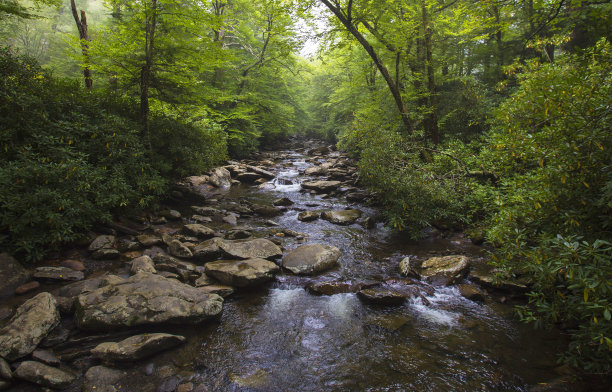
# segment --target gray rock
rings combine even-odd
[[[305,182],[301,184],[302,188],[306,189],[313,190],[319,193],[326,193],[333,190],[337,189],[342,183],[338,181],[312,181],[310,182]]]
[[[358,282],[334,280],[335,281],[330,281],[312,282],[307,285],[306,288],[311,294],[324,295],[333,295],[343,293],[355,293],[364,288],[370,287],[379,283],[375,282]]]
[[[196,215],[192,215],[191,219],[196,222],[201,224],[204,223],[210,223],[212,222],[212,218],[211,217],[199,215],[195,214]]]
[[[200,262],[205,262],[215,260],[222,256],[224,253],[221,247],[223,240],[219,238],[213,238],[196,245],[193,252],[193,260]]]
[[[76,282],[66,285],[59,289],[58,296],[62,297],[66,297],[73,298],[83,293],[83,292],[92,291],[98,288],[105,276],[100,276],[93,278]]]
[[[193,255],[189,248],[178,240],[174,239],[169,244],[169,253],[174,256],[182,258],[189,258],[193,257]]]
[[[47,350],[41,349],[37,349],[32,352],[32,358],[36,361],[44,363],[51,366],[58,367],[60,364],[60,360],[51,352]]]
[[[248,165],[246,165],[246,168],[252,172],[259,174],[260,176],[270,180],[271,179],[275,178],[275,174],[271,172],[256,166]]]
[[[3,279],[0,279],[0,295],[8,295],[12,294],[15,288],[26,282],[30,279],[30,275],[28,271],[12,257],[5,253],[0,253],[0,275]]]
[[[76,281],[84,279],[84,273],[81,271],[76,271],[69,268],[63,267],[37,267],[34,272],[33,277],[37,279],[41,279],[61,281]]]
[[[351,224],[355,222],[360,218],[362,214],[359,210],[352,209],[350,210],[340,210],[324,211],[321,215],[322,218],[332,223],[342,225],[347,225]]]
[[[184,226],[184,231],[189,234],[194,235],[201,238],[210,238],[214,236],[215,232],[214,230],[210,228],[200,224],[188,224]]]
[[[86,371],[84,383],[82,388],[82,392],[113,392],[118,390],[114,386],[119,383],[121,379],[127,377],[127,372],[113,369],[103,366],[94,366]]]
[[[218,188],[227,188],[231,187],[231,176],[230,172],[226,169],[222,167],[218,167],[213,169],[212,168],[209,178],[208,182]]]
[[[12,378],[12,373],[10,365],[2,358],[0,356],[0,378],[6,380],[11,380]]]
[[[238,217],[238,215],[234,213],[229,213],[224,216],[223,216],[222,220],[226,223],[233,226],[237,225]]]
[[[133,336],[118,342],[110,342],[102,343],[91,350],[92,355],[103,360],[118,361],[133,361],[148,357],[181,344],[186,340],[184,336],[162,333],[152,333]]]
[[[110,275],[99,289],[79,295],[76,302],[75,322],[80,329],[87,330],[106,330],[110,328],[118,328],[161,323],[186,324],[197,324],[219,314],[222,309],[223,299],[216,295],[203,295],[200,290],[172,279],[167,279],[161,276],[143,272],[126,279]]]
[[[282,211],[274,207],[268,205],[258,204],[253,204],[251,208],[255,213],[261,216],[268,217],[272,217],[280,214]]]
[[[103,260],[108,259],[106,260],[117,259],[121,255],[119,251],[116,249],[106,248],[101,249],[97,250],[92,254],[92,258],[100,260]]]
[[[156,269],[152,259],[148,256],[142,256],[132,260],[131,265],[130,271],[133,275],[137,274],[141,272],[156,273]]]
[[[450,255],[452,256],[434,257],[428,259],[422,263],[420,272],[421,276],[431,283],[445,285],[450,285],[455,283],[462,279],[467,274],[469,267],[469,260],[467,257],[458,255]]]
[[[180,212],[175,210],[169,209],[171,210],[165,210],[160,212],[160,216],[161,216],[169,220],[180,220],[182,216]]]
[[[215,294],[219,295],[224,298],[228,297],[234,293],[234,288],[230,286],[223,285],[212,284],[210,285],[203,286],[198,288],[206,294]]]
[[[282,256],[282,250],[277,245],[270,241],[265,239],[253,239],[255,240],[241,241],[221,241],[219,244],[220,248],[228,255],[233,258],[246,259],[258,258],[269,259],[275,259]]]
[[[284,198],[280,198],[273,201],[273,205],[276,206],[290,206],[294,204],[294,202],[288,198],[286,197],[282,197]]]
[[[244,172],[246,173],[241,173],[236,176],[237,180],[244,183],[253,183],[263,177],[260,174],[252,172]]]
[[[475,286],[467,284],[459,284],[458,287],[460,294],[464,297],[473,301],[481,302],[485,302],[485,296],[483,292]]]
[[[228,231],[224,237],[225,239],[232,240],[237,240],[250,238],[252,236],[251,231],[242,229],[233,229],[229,231]]]
[[[143,234],[136,237],[142,246],[147,248],[152,246],[161,245],[163,242],[161,238],[154,235]]]
[[[19,307],[16,312],[7,325],[0,329],[0,356],[9,361],[15,360],[30,354],[47,334],[59,324],[60,316],[56,306],[56,299],[49,293],[43,292],[28,300]]]
[[[318,273],[337,266],[339,257],[341,256],[341,251],[337,248],[332,246],[320,244],[307,244],[298,247],[288,252],[283,259],[282,264],[283,267],[296,274],[308,275]]]
[[[298,214],[298,220],[305,222],[308,222],[313,221],[319,219],[321,212],[319,211],[303,211]]]
[[[245,260],[226,260],[211,262],[206,264],[206,273],[223,283],[231,286],[244,287],[251,286],[263,283],[272,279],[274,273],[278,272],[280,269],[275,263],[261,258],[253,258]]]
[[[405,257],[405,258],[401,260],[399,264],[400,272],[403,276],[418,277],[416,278],[420,277],[416,263],[414,258],[409,257]]]
[[[370,288],[361,290],[356,294],[362,301],[374,304],[383,305],[400,305],[406,301],[406,295],[398,291],[389,288],[381,287]]]
[[[76,376],[63,370],[33,361],[23,361],[17,368],[15,372],[15,377],[21,379],[37,384],[41,386],[56,389],[65,389],[76,380]]]
[[[89,246],[88,250],[93,252],[104,248],[113,248],[116,239],[114,236],[110,235],[100,235],[93,240]]]
[[[518,281],[506,279],[497,279],[495,275],[495,270],[489,271],[474,270],[469,272],[469,279],[473,282],[478,284],[478,285],[493,289],[517,293],[524,293],[529,290],[527,285]]]
[[[206,216],[208,217],[216,215],[222,213],[217,209],[212,207],[198,206],[191,206],[192,209],[198,214],[202,216]]]
[[[15,295],[22,295],[29,292],[34,290],[40,287],[40,283],[37,281],[32,281],[27,283],[26,283],[19,286],[15,289]]]

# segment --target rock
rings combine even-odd
[[[418,272],[417,266],[414,258],[409,257],[405,257],[400,261],[399,266],[401,275],[406,276],[415,277],[419,278],[420,276]]]
[[[214,186],[218,188],[227,188],[231,187],[231,176],[230,172],[226,169],[222,167],[219,167],[212,169],[209,178],[208,182]]]
[[[0,322],[5,320],[9,318],[13,313],[13,309],[9,306],[4,305],[0,305]]]
[[[161,245],[163,242],[161,238],[154,235],[144,234],[136,237],[139,242],[143,247],[147,248],[158,245]]]
[[[332,223],[342,225],[349,225],[353,223],[359,219],[362,214],[359,210],[352,209],[350,210],[340,210],[324,211],[321,215],[322,218]]]
[[[196,287],[201,287],[211,285],[213,285],[217,282],[204,273],[200,277],[195,280],[194,285]]]
[[[201,262],[205,262],[215,260],[221,257],[224,253],[221,247],[223,240],[219,238],[213,238],[196,245],[193,252],[193,260]]]
[[[37,281],[32,281],[21,285],[15,289],[15,294],[18,295],[22,295],[26,293],[34,290],[40,287],[40,283]]]
[[[273,201],[273,205],[276,206],[290,206],[294,204],[294,202],[288,198],[286,197],[282,197],[284,198],[280,198]]]
[[[121,253],[126,252],[130,252],[140,250],[142,247],[141,243],[127,238],[122,238],[124,239],[119,239],[117,242],[117,248]]]
[[[368,194],[364,192],[350,192],[345,195],[347,201],[352,202],[360,202],[364,200],[368,197]]]
[[[31,353],[48,333],[59,324],[60,316],[56,306],[56,299],[49,293],[43,292],[28,300],[19,307],[16,312],[7,325],[0,329],[0,356],[9,361],[15,360],[25,356]]]
[[[116,239],[115,236],[109,235],[100,235],[93,240],[89,246],[88,250],[92,252],[105,248],[113,248]]]
[[[334,267],[338,264],[338,260],[341,255],[340,249],[332,246],[319,244],[306,244],[298,247],[288,252],[283,259],[282,266],[287,269],[296,274],[309,275],[318,273]]]
[[[338,181],[311,181],[309,182],[305,182],[301,184],[301,187],[305,189],[313,190],[319,193],[326,193],[336,189],[342,184]]]
[[[58,367],[60,364],[60,360],[51,352],[47,350],[39,349],[37,349],[32,352],[32,358],[36,361],[44,363],[51,366]]]
[[[252,236],[251,231],[247,230],[239,229],[233,229],[229,231],[228,231],[224,237],[225,239],[232,240],[237,240],[250,238]]]
[[[523,283],[506,279],[496,279],[494,271],[489,272],[483,271],[475,270],[470,272],[469,277],[471,281],[480,285],[486,287],[499,290],[520,293],[524,293],[529,290],[527,286]]]
[[[60,265],[63,267],[69,268],[76,271],[85,271],[86,269],[82,261],[78,260],[71,259],[67,259],[62,261]]]
[[[234,258],[245,259],[259,258],[268,259],[275,259],[282,256],[282,250],[277,245],[270,241],[265,239],[253,239],[255,240],[241,241],[222,241],[218,244],[225,253]]]
[[[118,390],[114,386],[127,376],[127,372],[113,369],[103,366],[94,366],[87,370],[82,390],[84,392],[113,392]]]
[[[231,286],[241,287],[245,287],[257,285],[273,279],[273,274],[281,270],[275,263],[261,258],[251,258],[246,260],[224,260],[212,262],[206,264],[206,274],[213,277],[221,282]]]
[[[174,256],[182,258],[189,258],[193,257],[193,255],[189,248],[186,245],[175,239],[170,242],[169,247],[169,253]]]
[[[270,374],[263,370],[264,369],[256,368],[249,373],[245,375],[234,374],[230,374],[229,378],[231,382],[241,389],[254,390],[266,390],[265,386],[270,383]]]
[[[483,292],[475,286],[467,284],[459,284],[458,287],[460,294],[464,297],[470,300],[480,302],[485,302],[485,296]]]
[[[15,372],[15,377],[37,384],[41,386],[56,389],[65,389],[76,380],[76,376],[63,370],[33,361],[23,361],[17,368]]]
[[[378,283],[374,282],[362,282],[342,281],[334,280],[336,281],[331,281],[313,282],[309,283],[306,287],[308,291],[312,294],[323,295],[333,295],[343,293],[355,293],[364,288],[370,287]]]
[[[246,165],[247,170],[249,170],[252,172],[256,173],[265,178],[270,180],[271,179],[275,178],[275,174],[271,172],[256,166],[248,165]]]
[[[133,275],[137,274],[141,272],[156,273],[156,269],[152,259],[148,256],[142,256],[132,260],[130,271]]]
[[[422,263],[420,272],[421,276],[431,283],[445,285],[450,285],[456,283],[464,277],[468,271],[469,265],[469,260],[467,257],[458,255],[450,255],[452,256],[434,257],[428,259]]]
[[[320,211],[303,211],[298,214],[298,220],[305,222],[308,222],[313,221],[319,219],[320,215],[321,215]]]
[[[261,216],[268,217],[272,217],[280,214],[281,212],[280,210],[274,207],[260,204],[253,204],[251,208],[255,213]]]
[[[152,333],[133,336],[118,342],[108,342],[102,343],[91,350],[92,355],[97,358],[104,360],[117,361],[133,361],[148,357],[181,344],[186,340],[183,336],[164,333]]]
[[[63,267],[37,267],[34,272],[33,277],[37,279],[41,279],[61,281],[76,281],[84,279],[84,273],[81,271],[76,271],[69,268]]]
[[[10,381],[0,380],[0,392],[1,390],[5,390],[7,389],[11,386],[11,382]]]
[[[368,318],[368,324],[385,329],[389,331],[396,331],[400,329],[410,322],[411,320],[410,318],[400,314],[383,314],[379,315],[374,315]]]
[[[28,271],[12,257],[5,253],[0,253],[0,278],[0,295],[9,295],[14,292],[15,288],[26,282],[30,279],[30,275]]]
[[[244,172],[246,173],[241,173],[237,175],[237,180],[243,183],[253,183],[262,177],[261,175],[256,173],[250,172]]]
[[[11,380],[12,378],[12,373],[10,365],[4,359],[0,357],[0,379],[7,380]]]
[[[109,329],[161,323],[184,324],[197,324],[219,314],[222,309],[223,299],[216,295],[205,295],[198,289],[171,279],[156,275],[143,272],[126,279],[110,275],[106,280],[110,282],[96,290],[78,295],[76,302],[75,322],[80,329],[87,330],[100,330],[104,331]]]
[[[85,292],[96,290],[101,284],[105,276],[98,276],[100,277],[93,278],[72,283],[62,287],[58,291],[58,296],[63,297],[67,297],[73,299],[77,296]]]
[[[200,287],[199,288],[201,291],[207,294],[215,294],[219,295],[224,298],[228,297],[234,293],[234,288],[230,286],[223,285],[219,285],[211,284],[212,285],[208,285]]]
[[[116,249],[104,248],[96,251],[92,254],[92,258],[100,260],[107,260],[116,259],[120,256],[120,252]]]
[[[207,216],[198,215],[196,214],[197,215],[192,215],[191,219],[196,222],[201,224],[204,223],[210,223],[212,222],[212,218]]]
[[[371,217],[367,217],[365,218],[364,218],[360,224],[361,224],[361,226],[368,230],[372,229],[376,227],[376,223],[374,219]]]
[[[237,225],[237,223],[238,215],[234,213],[228,213],[227,215],[223,216],[222,220],[226,223],[233,226]]]
[[[399,305],[403,304],[407,297],[404,294],[389,288],[379,287],[370,288],[361,290],[356,294],[362,301],[374,304],[385,305]]]
[[[180,220],[182,216],[180,212],[175,210],[169,209],[170,210],[165,210],[160,212],[160,216],[161,216],[169,220]]]
[[[217,209],[212,207],[198,206],[191,206],[192,210],[198,214],[202,216],[208,217],[220,214],[222,213]]]
[[[313,166],[305,169],[304,174],[308,176],[315,175],[321,175],[325,174],[325,170],[322,167],[318,166]]]
[[[210,228],[200,224],[188,224],[183,227],[185,232],[189,234],[194,235],[200,238],[210,238],[214,236],[215,232],[215,231]]]

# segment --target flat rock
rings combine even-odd
[[[193,255],[190,249],[184,244],[178,240],[174,239],[175,240],[171,240],[168,246],[169,253],[174,256],[181,258],[189,258],[193,257]]]
[[[0,279],[0,295],[9,295],[14,292],[15,288],[26,282],[30,279],[30,274],[22,265],[9,255],[5,253],[0,253],[0,275],[3,279]]]
[[[76,380],[76,376],[63,370],[34,361],[24,361],[19,365],[15,371],[15,377],[37,384],[41,386],[56,389],[65,389]]]
[[[78,260],[71,259],[67,259],[62,261],[60,265],[63,267],[69,268],[76,271],[85,271],[86,269],[82,261]]]
[[[44,363],[51,366],[58,367],[60,364],[60,360],[50,351],[42,349],[37,349],[32,352],[32,358],[36,361]]]
[[[376,283],[363,282],[343,281],[336,280],[332,281],[312,282],[305,286],[309,292],[313,294],[322,295],[333,295],[343,293],[355,293],[364,288],[369,287]]]
[[[144,234],[136,237],[136,238],[141,245],[146,248],[158,245],[161,245],[163,242],[161,238],[154,235]]]
[[[186,340],[183,336],[164,333],[152,333],[133,336],[118,342],[108,342],[102,343],[91,350],[92,355],[103,360],[118,361],[133,361],[148,357],[181,344]]]
[[[459,284],[458,287],[460,294],[464,297],[470,300],[480,302],[485,302],[485,296],[483,292],[475,286],[467,284]]]
[[[470,271],[469,278],[472,282],[476,283],[479,285],[493,289],[512,292],[521,293],[525,293],[528,289],[527,285],[523,283],[518,281],[514,281],[506,279],[496,279],[494,271],[489,272],[474,270],[475,271]]]
[[[31,353],[48,333],[59,324],[60,317],[55,298],[49,293],[43,292],[28,300],[19,307],[16,312],[7,325],[0,329],[0,356],[9,361],[15,360],[25,356]]]
[[[60,281],[76,281],[84,279],[84,273],[81,271],[76,271],[72,269],[65,267],[37,267],[34,272],[33,277],[37,279],[53,280]]]
[[[208,227],[201,224],[188,224],[184,226],[184,231],[189,234],[201,238],[210,238],[214,236],[215,232],[214,230]]]
[[[201,216],[209,217],[222,213],[217,209],[212,207],[200,206],[191,206],[192,210]]]
[[[103,366],[96,366],[89,368],[85,374],[85,380],[82,388],[82,392],[114,392],[118,390],[113,387],[128,375],[126,372],[121,370],[113,369]]]
[[[210,284],[212,285],[208,285],[199,287],[199,289],[203,292],[207,294],[215,294],[219,295],[224,298],[228,297],[234,293],[234,288],[230,286],[224,285]]]
[[[168,209],[170,210],[165,210],[160,212],[160,216],[161,216],[169,220],[180,220],[182,216],[180,212],[172,209]]]
[[[110,260],[119,258],[121,254],[120,253],[117,249],[111,248],[103,248],[98,250],[97,250],[92,254],[92,258],[99,260]]]
[[[280,198],[273,201],[273,205],[276,206],[290,206],[294,204],[294,202],[290,199],[286,197],[282,197],[284,198]]]
[[[354,209],[348,210],[334,210],[326,211],[322,212],[321,217],[326,220],[332,223],[342,225],[348,225],[353,223],[357,221],[361,217],[362,213],[361,211]]]
[[[173,279],[168,279],[158,275],[143,272],[126,279],[110,275],[101,283],[102,287],[78,296],[76,302],[75,322],[80,329],[87,330],[106,330],[110,329],[162,323],[183,324],[196,324],[209,319],[219,314],[222,309],[223,299],[215,294],[205,295],[198,289]]]
[[[141,256],[132,260],[131,264],[130,273],[134,275],[142,272],[155,273],[157,272],[153,261],[150,257],[145,255],[146,256]]]
[[[271,179],[275,178],[275,174],[271,172],[259,167],[251,165],[246,165],[247,170],[249,170],[267,179]]]
[[[305,189],[313,190],[319,193],[326,193],[333,190],[337,189],[342,183],[338,181],[311,181],[309,182],[304,182],[300,185]]]
[[[243,241],[221,241],[219,244],[220,248],[228,255],[233,258],[246,259],[260,258],[265,259],[276,259],[283,255],[280,247],[269,240],[268,239],[258,239]]]
[[[193,260],[199,262],[206,262],[215,260],[221,257],[224,253],[221,247],[223,240],[219,238],[213,238],[203,242],[195,246],[193,252]]]
[[[456,255],[450,255],[452,256],[434,257],[428,259],[422,263],[421,268],[420,275],[431,283],[445,285],[450,285],[455,283],[462,279],[467,274],[469,267],[469,260],[466,256]]]
[[[251,208],[253,212],[261,216],[268,217],[272,217],[280,214],[282,211],[272,206],[260,204],[253,204]]]
[[[383,305],[400,305],[404,303],[406,299],[406,295],[400,292],[389,288],[381,287],[376,287],[360,290],[357,294],[358,298],[365,302],[374,304]]]
[[[298,220],[305,222],[308,222],[313,221],[319,219],[321,212],[319,211],[303,211],[298,214]]]
[[[237,175],[236,179],[241,182],[246,183],[253,183],[264,176],[262,176],[260,174],[252,172],[244,172],[246,173],[241,173]]]
[[[288,252],[283,259],[282,266],[295,274],[308,275],[315,274],[327,270],[336,266],[341,255],[341,251],[337,248],[329,245],[317,244],[307,244],[298,247]]]
[[[89,246],[88,250],[92,252],[95,251],[105,248],[112,248],[114,244],[116,239],[115,236],[109,235],[100,235],[93,240]]]
[[[40,287],[40,283],[37,281],[32,281],[21,285],[15,289],[15,294],[18,295],[22,295],[29,292],[34,290]]]
[[[221,282],[231,286],[241,287],[245,287],[257,285],[273,279],[273,275],[281,269],[273,262],[260,258],[252,258],[244,260],[224,260],[207,263],[205,266],[206,270],[206,274],[213,277]]]

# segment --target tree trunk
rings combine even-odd
[[[149,90],[151,82],[152,67],[154,54],[154,46],[156,27],[157,5],[157,0],[151,0],[151,7],[150,11],[146,16],[145,41],[145,65],[141,68],[140,89],[141,94],[140,101],[140,106],[141,124],[143,128],[143,134],[146,145],[150,153],[152,150],[152,146],[150,133],[149,114],[150,110],[149,105]]]
[[[427,77],[427,97],[429,112],[425,119],[425,128],[433,141],[434,145],[438,145],[440,141],[437,114],[438,110],[437,97],[437,87],[436,89],[433,61],[432,34],[431,28],[429,24],[429,17],[426,5],[422,1],[422,16],[424,39],[423,41],[424,45],[425,62],[424,67]]]
[[[89,55],[89,45],[90,39],[88,33],[86,14],[82,9],[80,12],[81,15],[80,20],[78,14],[76,5],[74,0],[71,0],[71,7],[73,16],[76,23],[79,34],[82,52],[84,59],[84,66],[83,70],[84,80],[86,88],[91,90],[93,85],[92,76],[91,71],[89,66],[90,62]]]

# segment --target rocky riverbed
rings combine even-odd
[[[496,282],[483,260],[486,252],[459,233],[433,229],[423,241],[410,241],[385,229],[375,205],[376,197],[360,188],[354,161],[320,142],[299,142],[284,151],[262,153],[255,159],[229,163],[202,176],[190,177],[178,183],[161,210],[124,219],[98,229],[83,247],[64,251],[34,270],[25,270],[7,255],[1,255],[3,303],[0,307],[0,389],[15,391],[57,390],[78,391],[311,391],[386,390],[521,391],[564,374],[555,364],[555,352],[563,342],[557,333],[537,333],[513,320],[510,303],[528,288],[520,282]]]

